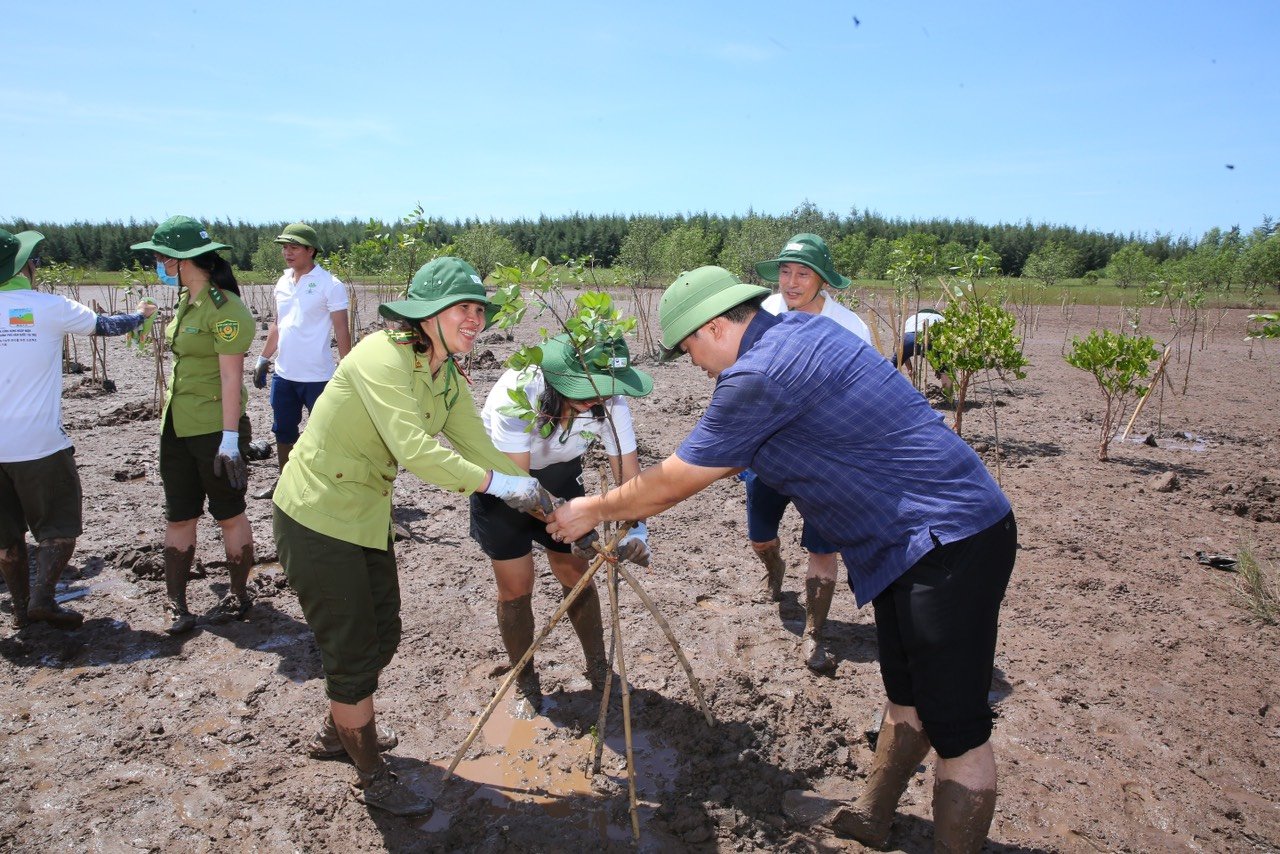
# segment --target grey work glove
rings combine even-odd
[[[646,524],[637,521],[617,545],[616,552],[620,560],[629,561],[637,566],[648,567],[651,559],[651,552],[647,538],[648,534]]]
[[[267,382],[267,374],[272,361],[260,355],[252,375],[253,385],[259,389],[265,389]]]
[[[491,474],[489,486],[483,491],[502,500],[513,509],[526,514],[542,509],[540,494],[543,490],[540,484],[535,478],[527,476],[513,476],[494,470]]]
[[[215,476],[225,476],[232,489],[239,492],[247,488],[247,465],[239,450],[239,435],[238,431],[223,430],[221,443],[213,462],[213,471]]]

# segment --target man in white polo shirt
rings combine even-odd
[[[281,245],[283,257],[287,267],[275,285],[276,318],[270,325],[267,339],[253,375],[254,386],[261,389],[266,387],[266,376],[274,355],[276,362],[270,397],[279,465],[282,470],[299,435],[303,408],[309,413],[336,369],[330,342],[331,336],[336,343],[339,361],[349,352],[351,345],[348,323],[348,300],[345,285],[315,262],[319,246],[315,229],[300,221],[287,226],[274,242]],[[258,499],[271,499],[275,489],[273,485],[252,495]]]

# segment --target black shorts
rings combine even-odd
[[[214,475],[212,466],[222,439],[221,431],[182,438],[177,437],[173,427],[171,414],[167,414],[161,436],[159,456],[159,468],[164,490],[166,521],[179,522],[198,518],[202,515],[206,496],[211,515],[218,521],[225,521],[246,512],[245,489],[233,490],[225,477]],[[247,459],[248,446],[252,436],[248,416],[242,415],[239,422],[239,447],[241,455]]]
[[[530,515],[513,510],[500,499],[490,495],[477,492],[471,495],[471,511],[470,534],[491,560],[512,560],[530,554],[534,540],[550,551],[560,553],[571,553],[571,544],[555,542],[546,531],[546,524]],[[554,496],[566,499],[583,496],[581,457],[573,460],[548,466],[530,473]]]
[[[999,611],[1014,564],[1017,542],[1016,522],[1012,513],[986,530],[961,540],[935,547],[873,600],[878,640],[881,673],[888,699],[895,704],[915,707],[933,746],[943,758],[955,758],[989,740],[995,715],[988,702],[997,637]]]
[[[36,460],[0,464],[0,549],[7,549],[24,540],[26,530],[30,529],[37,542],[53,539],[73,539],[82,533],[82,498],[80,481],[74,458],[74,448],[67,448]]]

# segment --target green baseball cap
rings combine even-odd
[[[297,244],[319,251],[320,247],[315,229],[303,222],[297,222],[286,226],[280,235],[275,238],[274,242],[278,244]]]
[[[486,306],[486,329],[500,308],[488,301],[482,279],[471,265],[457,257],[443,256],[428,262],[415,273],[406,291],[404,299],[380,304],[378,311],[383,318],[416,322],[433,316],[455,304],[468,301],[480,302]]]
[[[17,275],[27,263],[36,245],[45,239],[42,234],[33,230],[24,231],[14,234],[0,227],[0,285]]]
[[[607,398],[619,394],[634,397],[644,397],[652,391],[653,380],[649,375],[631,367],[629,350],[622,337],[595,344],[579,357],[572,346],[568,335],[558,335],[541,344],[542,358],[540,367],[547,382],[564,397],[575,400],[587,400],[599,397]]]
[[[151,240],[131,245],[130,250],[148,250],[171,258],[186,259],[223,249],[230,249],[229,245],[218,243],[211,240],[204,226],[197,220],[184,216],[174,216],[161,223],[153,233]]]
[[[663,361],[669,361],[682,355],[678,344],[707,322],[733,307],[756,297],[769,294],[771,289],[743,283],[729,271],[717,266],[704,266],[683,273],[666,289],[659,303],[659,317],[662,333]]]
[[[790,238],[777,257],[771,260],[760,262],[755,265],[757,273],[766,281],[777,282],[779,278],[779,265],[784,262],[790,262],[803,264],[818,273],[831,287],[843,290],[851,285],[850,279],[836,272],[829,250],[825,242],[820,236],[810,233],[801,233]]]

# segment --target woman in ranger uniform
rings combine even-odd
[[[407,331],[386,330],[367,336],[341,361],[282,472],[274,497],[274,526],[280,559],[321,651],[329,713],[308,749],[314,758],[347,754],[357,767],[360,801],[398,815],[426,815],[433,803],[398,783],[378,752],[396,745],[395,734],[376,725],[373,698],[381,671],[392,660],[401,636],[399,585],[391,531],[392,489],[398,466],[443,489],[465,495],[482,490],[524,513],[538,508],[538,484],[492,444],[477,413],[466,379],[460,374],[453,355],[468,353],[495,311],[474,268],[457,258],[443,257],[426,264],[414,276],[404,299],[379,306],[381,316],[407,325]],[[434,437],[442,432],[454,450],[443,447]]]
[[[244,510],[247,475],[244,452],[250,439],[243,374],[244,355],[253,343],[255,319],[241,301],[238,286],[229,264],[217,251],[231,247],[211,240],[201,222],[177,215],[160,224],[149,241],[131,245],[131,249],[153,251],[160,281],[180,288],[176,313],[164,332],[174,357],[162,419],[159,464],[165,495],[166,525],[164,558],[170,634],[188,633],[197,623],[187,606],[186,589],[194,558],[198,520],[207,497],[209,511],[221,527],[230,579],[230,591],[207,616],[214,622],[243,618],[252,604],[246,586],[254,558],[252,531]]]

